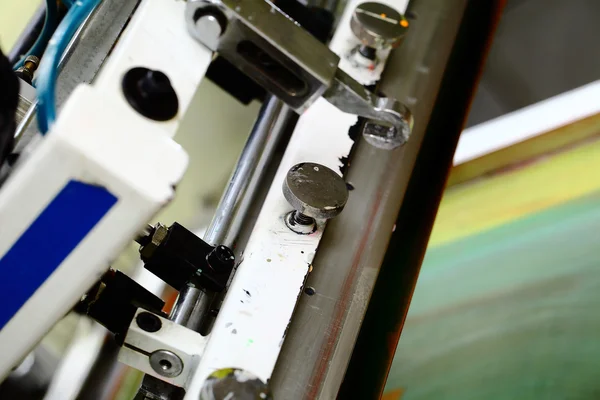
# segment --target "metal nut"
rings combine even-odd
[[[143,259],[147,259],[151,258],[154,252],[162,243],[168,234],[168,227],[159,223],[157,223],[154,229],[150,242],[143,246],[140,251]]]

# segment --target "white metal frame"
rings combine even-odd
[[[138,326],[136,316],[147,311],[139,309],[133,319],[128,330],[123,346],[119,354],[119,361],[176,386],[185,387],[193,375],[202,356],[206,343],[206,338],[191,330],[159,316],[155,315],[161,322],[161,328],[155,332],[148,332]],[[171,378],[166,378],[158,373],[152,368],[148,355],[159,350],[166,350],[172,352],[182,360],[183,364],[182,372],[178,376]]]
[[[93,86],[82,85],[77,88],[63,107],[54,127],[13,173],[0,191],[0,263],[70,180],[104,188],[118,200],[76,246],[0,331],[0,346],[3,356],[0,365],[0,380],[8,372],[77,301],[108,267],[110,263],[152,217],[159,210],[174,197],[173,188],[181,178],[187,165],[187,156],[180,146],[171,140],[210,62],[212,54],[197,44],[187,33],[183,19],[185,2],[171,0],[167,1],[143,0]],[[169,122],[155,122],[140,116],[125,100],[120,85],[124,73],[134,65],[162,71],[169,77],[179,99],[179,114]],[[12,279],[18,274],[9,274],[1,280],[0,290],[10,294],[21,282]],[[14,269],[30,270],[33,265],[14,265]],[[31,252],[38,250],[32,242]]]

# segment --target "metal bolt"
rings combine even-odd
[[[142,245],[140,249],[141,257],[143,261],[150,259],[156,250],[162,243],[168,234],[168,227],[159,223],[157,223],[155,227],[152,228],[152,232],[150,237],[147,236],[139,240],[136,237],[136,241]]]
[[[148,312],[140,312],[136,317],[136,322],[139,327],[143,330],[151,333],[159,331],[162,327],[162,323],[160,319],[155,315]]]
[[[171,378],[176,377],[182,373],[184,365],[180,357],[179,357],[174,353],[170,351],[166,350],[158,350],[149,355],[149,361],[152,368],[156,372],[162,376]]]
[[[216,273],[226,272],[230,272],[233,267],[235,263],[235,257],[232,251],[228,247],[221,245],[214,248],[207,256],[207,260],[209,264],[213,269]]]
[[[189,33],[195,38],[214,50],[218,49],[219,40],[221,36],[225,31],[227,27],[227,18],[219,8],[213,5],[207,5],[204,2],[194,1],[188,3],[186,10],[186,20]]]
[[[360,41],[364,45],[376,48],[384,48],[390,46],[395,47],[400,44],[407,30],[408,22],[398,11],[384,4],[376,2],[366,2],[357,6],[351,18],[351,28],[353,32]]]
[[[141,67],[137,67],[129,70],[125,75],[122,81],[122,89],[125,97],[129,104],[137,111],[145,117],[158,121],[166,121],[172,119],[177,115],[179,103],[177,95],[168,77],[162,71],[156,71]]]
[[[206,14],[196,20],[195,25],[196,31],[198,35],[211,40],[218,40],[223,30],[217,18],[214,15]]]
[[[34,73],[37,69],[40,61],[39,58],[33,55],[30,55],[25,58],[23,65],[14,72],[25,81],[30,84],[32,84]]]
[[[289,212],[285,217],[285,222],[287,227],[291,230],[299,234],[309,234],[315,232],[317,228],[317,225],[315,219],[303,214],[296,210]]]

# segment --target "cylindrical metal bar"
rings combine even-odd
[[[480,1],[468,0],[465,5],[456,39],[450,55],[431,115],[424,129],[422,144],[396,222],[396,229],[391,238],[344,380],[340,393],[340,398],[377,399],[381,397],[416,283],[429,238],[460,134],[466,121],[468,111],[489,46],[505,0]],[[421,18],[424,13],[417,13]]]
[[[200,330],[203,318],[203,316],[209,312],[212,298],[206,291],[192,286],[187,286],[179,292],[178,300],[174,307],[171,315],[171,319],[178,324],[185,326],[196,331]]]
[[[225,238],[235,236],[235,232],[230,231],[231,227],[236,225],[236,219],[243,219],[244,215],[238,212],[244,199],[253,196],[253,192],[249,192],[250,184],[259,164],[264,156],[270,158],[265,150],[273,139],[278,138],[277,133],[281,131],[283,121],[280,115],[286,106],[274,96],[268,96],[260,110],[258,118],[244,147],[228,185],[221,199],[211,223],[204,236],[205,241],[213,245],[223,245],[231,247],[233,243],[227,243]]]
[[[394,223],[407,188],[446,67],[468,0],[445,2],[434,0],[414,0],[410,5],[410,11],[419,18],[413,21],[402,46],[392,54],[379,87],[384,93],[408,105],[413,113],[415,124],[411,138],[404,147],[391,151],[380,150],[368,145],[361,138],[354,152],[346,179],[354,188],[344,211],[335,219],[329,222],[313,264],[313,269],[305,285],[315,290],[300,299],[284,343],[271,383],[275,398],[314,399],[349,398],[372,398],[352,395],[337,396],[364,317],[370,297],[394,227]],[[412,231],[410,226],[397,226],[408,234]],[[380,341],[375,346],[386,346],[386,341]],[[359,378],[356,385],[364,383]]]
[[[241,154],[231,178],[218,206],[214,217],[204,236],[205,242],[215,245],[224,245],[232,248],[254,198],[267,166],[271,159],[278,143],[293,112],[281,101],[270,94],[265,100],[246,144]],[[210,310],[210,305],[214,299],[214,294],[194,287],[187,287],[179,293],[171,318],[176,322],[189,328],[199,331]]]

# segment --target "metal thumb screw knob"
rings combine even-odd
[[[283,194],[287,201],[302,215],[317,219],[329,219],[338,215],[343,209],[348,199],[348,191],[344,179],[336,172],[320,164],[312,163],[299,163],[292,167],[288,172],[283,184]]]
[[[396,10],[384,4],[376,2],[367,2],[358,5],[354,11],[351,20],[351,28],[356,37],[360,40],[363,45],[369,46],[375,48],[383,48],[389,46],[395,47],[400,44],[408,28],[408,21]]]

